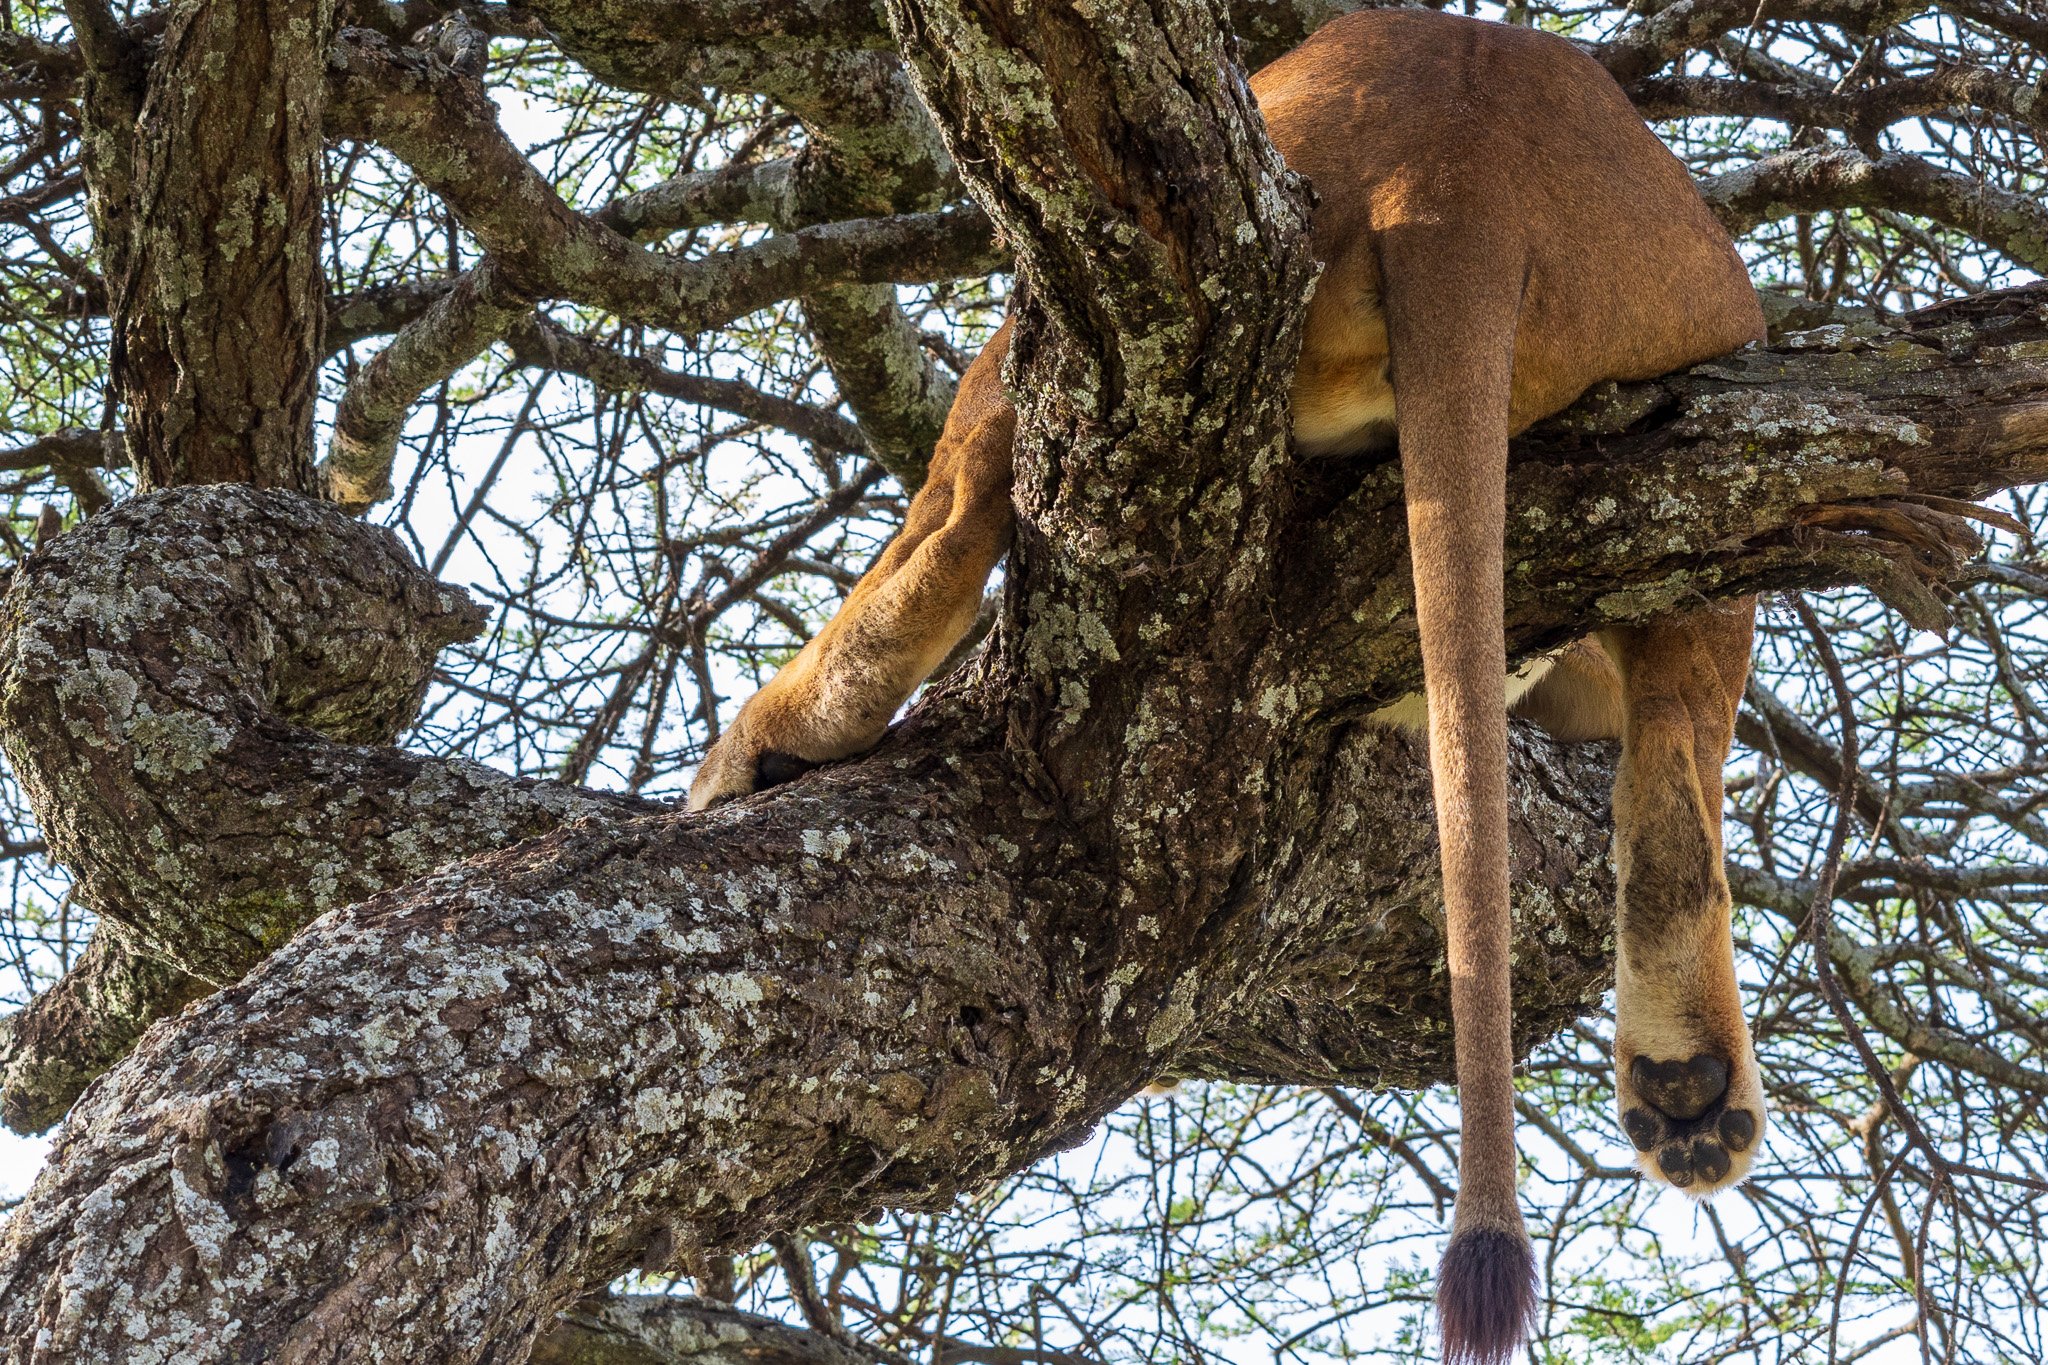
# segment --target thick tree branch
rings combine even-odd
[[[345,294],[328,296],[323,342],[328,357],[368,338],[395,333],[425,313],[438,300],[448,294],[460,277],[434,279],[400,280]]]
[[[841,399],[856,415],[870,451],[907,490],[921,486],[956,387],[925,350],[920,334],[888,286],[847,286],[806,295],[801,302],[810,336],[833,376]],[[843,215],[850,207],[870,212],[930,210],[959,188],[940,135],[901,69],[893,63],[865,109],[848,110],[837,100],[824,107],[791,104],[803,120],[811,142],[791,183],[788,228]]]
[[[1688,51],[1710,44],[1719,35],[1768,21],[1785,21],[1834,25],[1855,33],[1876,33],[1909,17],[1920,5],[1903,0],[1680,0],[1658,7],[1640,22],[1627,26],[1615,39],[1590,49],[1624,87],[1653,74]]]
[[[1701,182],[1700,190],[1731,232],[1739,235],[1765,221],[1798,212],[1857,207],[1889,209],[1925,217],[1960,230],[1998,249],[2017,263],[2035,270],[2048,270],[2048,207],[2026,196],[1941,168],[1906,153],[1888,153],[1874,159],[1848,147],[1826,146],[1786,151]]]
[[[789,432],[828,453],[855,453],[863,449],[864,439],[860,428],[831,411],[767,393],[741,381],[714,378],[666,369],[649,361],[623,355],[599,343],[575,335],[543,318],[528,318],[508,329],[506,338],[515,362],[536,368],[578,375],[612,392],[649,392],[716,409]]]
[[[18,80],[48,89],[53,93],[65,93],[83,70],[82,53],[73,46],[49,42],[10,28],[0,31],[0,65],[13,70]]]
[[[1647,120],[1703,116],[1766,118],[1797,126],[1838,128],[1864,140],[1893,123],[1912,118],[1974,109],[2006,115],[2048,136],[2048,92],[1983,68],[1957,66],[1841,92],[1822,84],[1775,84],[1763,81],[1692,76],[1651,77],[1631,85],[1627,92]]]
[[[871,286],[834,289],[805,297],[804,311],[810,334],[829,367],[843,401],[855,412],[868,451],[908,490],[913,491],[923,484],[935,445],[953,401],[955,385],[935,364],[923,345],[920,329],[908,319],[889,287]]]
[[[611,1295],[571,1311],[535,1345],[531,1365],[886,1365],[890,1358],[881,1352],[863,1352],[821,1333],[702,1299],[645,1295]]]
[[[98,431],[79,428],[62,428],[0,452],[0,471],[15,472],[47,467],[84,470],[117,469],[127,467],[129,457],[124,436],[118,431]]]
[[[0,1120],[16,1133],[39,1133],[56,1124],[91,1081],[127,1055],[148,1026],[212,992],[214,986],[130,945],[119,921],[103,919],[86,949],[61,980],[38,995],[26,1008],[0,1021]]]
[[[1941,8],[1957,16],[2040,49],[2048,50],[2048,19],[2000,0],[1941,0]]]
[[[664,81],[696,79],[704,73],[671,50],[649,53],[649,47],[695,48],[720,55],[698,59],[722,64],[729,79],[740,52],[788,53],[812,49],[889,49],[890,37],[884,6],[875,0],[609,0],[593,4],[562,0],[531,0],[526,8],[541,16],[567,52],[634,89],[665,88]],[[1228,9],[1250,70],[1290,50],[1332,17],[1358,9],[1399,5],[1407,0],[1236,0]],[[765,63],[757,69],[757,80],[786,80],[787,63],[780,74]],[[757,85],[732,85],[775,94]]]
[[[464,1339],[508,1341],[537,1328],[568,1287],[705,1242],[751,1241],[763,1219],[851,1216],[882,1200],[926,1203],[1067,1136],[1157,1063],[1141,1029],[1106,1056],[1074,1056],[1065,1039],[1093,1031],[1112,966],[1078,944],[1067,879],[1044,882],[1064,841],[974,713],[944,707],[899,740],[890,759],[724,821],[586,822],[520,852],[455,867],[417,891],[311,927],[246,984],[203,1004],[80,1102],[67,1131],[84,1136],[116,1116],[164,1112],[129,1084],[211,1087],[192,1066],[236,1074],[234,1111],[151,1142],[153,1175],[97,1168],[128,1232],[200,1239],[217,1286],[247,1266],[246,1218],[286,1219],[299,1231],[277,1247],[278,1307],[234,1309],[240,1328],[200,1305],[181,1347],[201,1359],[259,1334],[333,1343],[342,1329],[319,1302],[294,1289],[338,1235],[361,1249],[354,1266],[403,1265],[434,1247],[465,1271],[454,1279],[406,1272],[399,1297],[374,1296],[414,1326],[349,1306],[351,1340],[415,1343],[417,1358],[471,1358]],[[1368,966],[1336,950],[1377,943],[1390,955],[1429,924],[1418,903],[1383,900],[1347,877],[1356,829],[1395,843],[1366,852],[1371,865],[1414,868],[1428,843],[1424,779],[1406,742],[1367,732],[1355,737],[1360,778],[1391,760],[1408,770],[1401,785],[1358,779],[1330,815],[1330,854],[1309,859],[1324,875],[1273,907],[1276,959],[1340,976],[1287,989],[1302,1000],[1340,996],[1397,1018],[1432,993],[1428,954]],[[1579,984],[1571,1010],[1600,989],[1601,837],[1597,823],[1547,815],[1539,798],[1533,818],[1576,828],[1581,861],[1554,890],[1582,916],[1573,934],[1594,946],[1573,971],[1535,973]],[[463,1167],[485,1182],[393,1240],[390,1210],[416,1203],[410,1170],[437,1187]],[[1442,1028],[1402,1060],[1377,1047],[1314,1059],[1315,1070],[1359,1077],[1443,1059]],[[1190,1019],[1240,992],[1246,963],[1179,992]],[[234,1020],[254,1028],[235,1054],[183,1045]],[[152,1190],[192,1189],[198,1201],[160,1224],[144,1211]],[[10,1225],[14,1255],[49,1243],[34,1212]],[[348,999],[396,970],[401,978],[370,1014]],[[35,1283],[10,1277],[0,1302],[34,1314]],[[1524,948],[1563,968],[1546,916]],[[264,556],[283,577],[324,566],[280,553]],[[489,1308],[470,1297],[468,1267],[495,1284]],[[395,1166],[369,1157],[390,1141],[411,1153]],[[786,1116],[747,1139],[752,1114]],[[237,1170],[255,1177],[255,1203],[240,1197]],[[1248,1073],[1270,1067],[1263,1051],[1233,1065]],[[1339,931],[1318,917],[1340,911],[1357,926]],[[473,1161],[478,1134],[498,1159]],[[101,1239],[89,1212],[73,1231]],[[51,1350],[81,1341],[61,1328]]]
[[[326,495],[347,510],[362,512],[389,496],[398,442],[408,415],[421,395],[487,350],[532,309],[532,300],[505,278],[495,259],[488,257],[411,321],[350,380],[337,409],[328,455],[321,467]]]
[[[142,1029],[196,993],[187,975],[216,986],[235,980],[309,919],[478,850],[503,846],[575,819],[659,810],[653,803],[508,778],[474,763],[427,758],[384,747],[413,716],[439,648],[476,630],[475,608],[410,565],[388,532],[356,527],[300,500],[219,490],[181,494],[178,545],[154,541],[157,499],[133,499],[39,552],[37,572],[18,576],[0,656],[0,739],[39,817],[52,856],[78,873],[81,896],[118,929],[67,981],[18,1015],[4,1051],[4,1116],[14,1127],[47,1127],[90,1078],[117,1058]],[[311,554],[347,570],[321,580],[277,571]],[[133,554],[107,556],[103,539],[124,537]]]
[[[620,46],[691,42],[706,48],[756,49],[767,53],[814,49],[888,48],[888,30],[879,6],[871,0],[689,0],[602,0],[596,4],[574,5],[565,0],[542,0],[528,6],[559,35],[568,35],[564,46],[580,52],[585,45],[603,42]]]
[[[377,30],[396,40],[404,40],[452,16],[458,16],[462,22],[489,36],[534,39],[546,38],[546,30],[522,5],[497,3],[478,3],[470,0],[353,0],[347,11],[349,22]]]
[[[792,216],[792,183],[803,158],[787,156],[760,163],[731,163],[712,170],[688,172],[613,201],[593,215],[596,221],[626,236],[645,241],[701,226],[726,223],[786,223]]]
[[[77,36],[77,64],[83,75],[80,92],[80,163],[86,176],[96,252],[103,279],[125,279],[133,253],[136,224],[133,200],[137,169],[134,130],[143,104],[147,76],[135,38],[119,29],[106,6],[98,0],[70,0],[64,8]],[[106,306],[103,287],[100,307]]]

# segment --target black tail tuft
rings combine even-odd
[[[1533,1250],[1523,1236],[1493,1228],[1480,1228],[1453,1235],[1441,1263],[1436,1296],[1444,1365],[1503,1365],[1531,1332],[1536,1315],[1538,1284]]]

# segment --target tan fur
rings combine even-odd
[[[1505,658],[1501,628],[1506,445],[1511,433],[1566,405],[1597,380],[1654,377],[1759,339],[1763,322],[1744,268],[1680,167],[1599,67],[1556,36],[1435,14],[1393,11],[1343,17],[1252,79],[1275,146],[1317,190],[1313,245],[1326,268],[1309,311],[1293,389],[1296,444],[1308,454],[1362,451],[1396,425],[1405,483],[1443,865],[1463,1135],[1457,1225],[1523,1235],[1515,1191],[1508,923]],[[1644,1168],[1699,1194],[1739,1180],[1762,1135],[1763,1106],[1735,985],[1720,856],[1720,777],[1748,659],[1749,606],[1737,603],[1605,635],[1563,653],[1519,704],[1567,738],[1623,737],[1617,792],[1617,857],[1622,877],[1617,1059],[1624,1117],[1661,1124]],[[1007,323],[972,366],[905,527],[829,626],[749,704],[708,756],[690,794],[693,810],[754,790],[763,771],[854,754],[876,742],[894,711],[971,623],[986,577],[1009,542],[1012,411],[1000,388]],[[1651,1114],[1631,1066],[1680,1068],[1646,1075],[1667,1099],[1706,1085],[1684,1067],[1716,1057],[1732,1079],[1704,1113],[1678,1121]],[[1709,1152],[1723,1114],[1738,1109],[1753,1127],[1722,1172]],[[1676,1143],[1688,1165],[1679,1178],[1657,1159]]]

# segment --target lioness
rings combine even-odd
[[[1624,745],[1614,800],[1619,876],[1616,1067],[1621,1124],[1648,1175],[1699,1195],[1742,1179],[1765,1128],[1761,1090],[1733,967],[1720,823],[1722,772],[1748,667],[1754,603],[1745,600],[1609,630],[1509,681],[1501,628],[1506,450],[1510,435],[1569,404],[1595,381],[1654,377],[1759,340],[1764,323],[1744,266],[1684,171],[1597,63],[1553,34],[1425,12],[1381,10],[1338,19],[1251,79],[1275,147],[1316,189],[1312,245],[1325,267],[1310,308],[1292,391],[1295,442],[1304,453],[1362,452],[1395,432],[1404,476],[1427,704],[1389,707],[1385,719],[1426,721],[1441,844],[1462,1132],[1456,1219],[1438,1287],[1447,1359],[1498,1362],[1524,1337],[1535,1303],[1534,1262],[1517,1203],[1511,1072],[1506,756],[1509,703],[1566,738],[1619,737]],[[1001,388],[1008,323],[972,363],[904,527],[825,628],[745,706],[696,774],[689,805],[699,810],[872,747],[900,705],[970,627],[987,577],[1010,543],[1014,410]]]

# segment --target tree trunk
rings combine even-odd
[[[326,58],[335,23],[333,0],[260,0],[231,4],[181,0],[171,6],[160,43],[146,62],[93,0],[73,0],[73,19],[100,37],[98,54],[87,41],[96,96],[87,100],[87,167],[94,223],[109,281],[113,346],[111,386],[124,411],[131,456],[144,489],[225,481],[313,492],[313,426],[324,297],[321,245],[322,114],[326,89]]]

